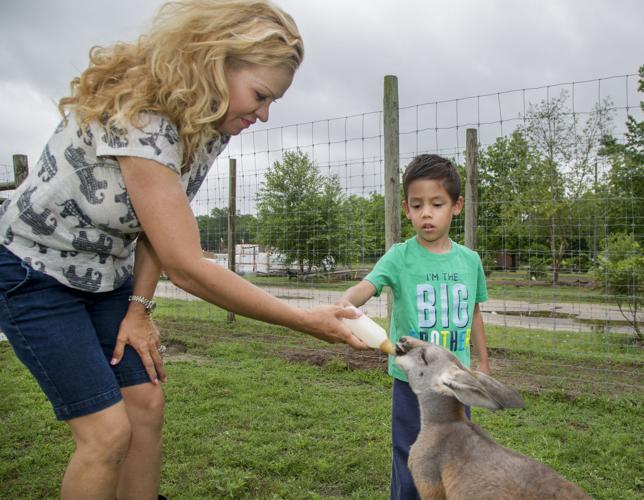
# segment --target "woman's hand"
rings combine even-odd
[[[301,330],[317,338],[330,343],[336,343],[343,342],[356,349],[370,349],[367,345],[351,333],[350,329],[341,321],[342,318],[355,319],[362,313],[356,311],[354,307],[343,307],[336,305],[323,305],[304,311],[304,323]]]
[[[160,334],[149,314],[145,313],[141,307],[141,310],[130,308],[121,323],[111,363],[113,365],[117,364],[121,360],[126,344],[130,345],[136,350],[140,357],[151,381],[154,384],[159,384],[160,379],[163,383],[167,382],[167,377],[159,350],[160,346]]]

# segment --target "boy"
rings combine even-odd
[[[348,289],[339,302],[359,307],[373,296],[378,296],[384,286],[390,286],[394,299],[389,337],[394,344],[401,336],[410,335],[442,346],[453,352],[465,366],[470,367],[470,338],[478,350],[479,371],[490,374],[485,336],[479,302],[487,301],[487,290],[480,258],[477,253],[452,241],[448,236],[452,218],[462,211],[464,200],[460,193],[461,185],[459,174],[450,161],[436,155],[423,154],[414,158],[405,171],[403,178],[404,197],[403,206],[406,215],[413,225],[416,236],[391,247],[362,282]],[[420,428],[420,418],[417,398],[411,390],[401,369],[394,364],[391,355],[388,361],[388,372],[394,378],[392,404],[392,459],[391,500],[406,500],[419,498],[407,465],[409,450],[416,439]]]

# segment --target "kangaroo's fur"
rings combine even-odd
[[[485,374],[465,368],[454,355],[441,347],[410,337],[403,337],[396,345],[397,356],[396,363],[406,372],[411,388],[420,402],[421,430],[410,451],[409,468],[422,500],[472,500],[541,500],[554,499],[569,500],[590,498],[586,493],[551,469],[536,461],[499,445],[478,427],[465,418],[464,404],[492,409],[524,407],[524,402],[517,393]]]

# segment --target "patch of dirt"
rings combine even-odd
[[[212,359],[205,356],[196,355],[188,353],[187,347],[183,342],[177,341],[171,341],[166,344],[166,350],[163,355],[164,363],[183,362],[192,362],[198,364],[207,364],[212,363]]]
[[[537,394],[555,389],[573,398],[581,394],[593,394],[618,396],[624,394],[637,393],[642,389],[634,382],[644,364],[640,362],[623,362],[618,365],[608,362],[591,364],[570,362],[569,366],[559,366],[554,359],[548,362],[538,360],[534,362],[528,357],[522,357],[508,349],[496,347],[489,349],[491,371],[493,376],[505,384],[523,391]],[[321,367],[329,365],[333,369],[360,370],[378,370],[386,374],[387,366],[387,356],[374,350],[358,351],[344,345],[327,345],[323,347],[311,347],[284,345],[281,338],[268,335],[246,332],[245,335],[275,344],[274,354],[293,363],[304,363]],[[192,353],[192,346],[176,339],[168,339],[163,343],[168,347],[163,357],[167,363],[180,362],[192,362],[203,365],[213,364],[212,358]],[[213,341],[224,341],[228,338],[238,338],[239,333],[214,332],[210,330],[195,338],[192,326],[186,333],[191,335],[191,342],[196,340],[195,349],[196,353]],[[473,355],[472,368],[477,369],[477,359]]]
[[[330,350],[321,350],[313,351],[309,349],[284,349],[279,352],[279,355],[288,361],[300,363],[306,363],[322,367],[335,360],[340,360],[346,363],[348,368],[352,370],[365,369],[363,370],[380,369],[386,373],[387,367],[387,356],[374,351],[357,351],[350,348],[346,349]],[[496,374],[513,367],[512,361],[506,358],[490,358],[489,362],[492,372]],[[478,368],[476,358],[472,358],[472,369],[476,370]]]
[[[165,355],[168,356],[174,356],[182,354],[187,352],[187,346],[183,342],[177,341],[172,341],[166,344],[166,348]]]
[[[319,350],[313,351],[309,349],[285,349],[280,351],[279,355],[285,359],[292,362],[306,363],[318,366],[324,366],[330,362],[338,359],[346,363],[349,370],[368,369],[380,369],[386,372],[387,364],[387,359],[386,355],[376,352],[364,351],[357,351],[351,348],[341,348],[336,350]]]
[[[188,362],[202,365],[207,364],[213,364],[213,360],[207,357],[185,353],[180,354],[164,355],[164,362],[165,364],[177,362]]]
[[[498,358],[490,357],[489,360],[490,370],[494,373],[498,373],[503,370],[505,370],[512,367],[512,363],[509,359],[503,358]],[[478,363],[476,358],[472,357],[472,361],[471,366],[472,369],[477,370],[478,368]]]
[[[528,393],[537,394],[555,389],[562,391],[567,399],[571,401],[583,394],[591,393],[606,394],[606,388],[601,383],[595,387],[590,377],[582,387],[579,381],[567,380],[562,374],[546,373],[535,373],[526,369],[524,360],[518,359],[512,359],[504,356],[504,349],[491,349],[489,362],[492,375],[504,384]],[[322,367],[329,363],[340,361],[346,364],[348,370],[374,369],[386,372],[387,368],[387,356],[374,351],[356,351],[350,348],[343,348],[322,350],[300,349],[290,349],[286,348],[280,350],[277,354],[289,361],[299,363],[306,363]],[[632,388],[618,384],[610,385],[610,393],[615,396],[626,393],[631,392]],[[473,355],[471,368],[475,370],[479,368],[477,359]]]

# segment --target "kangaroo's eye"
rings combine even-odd
[[[421,358],[425,364],[426,365],[428,365],[428,362],[426,356],[426,350],[424,349],[422,350],[421,351]]]

